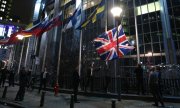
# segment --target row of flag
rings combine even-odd
[[[110,60],[115,59],[119,57],[121,57],[126,54],[130,51],[134,49],[134,47],[130,45],[124,33],[122,26],[121,25],[117,28],[113,28],[112,30],[107,31],[107,32],[102,34],[94,40],[94,41],[96,48],[96,49],[102,60]],[[48,31],[55,27],[55,26],[59,26],[61,25],[63,21],[61,20],[62,14],[62,12],[60,12],[57,16],[51,19],[48,17],[47,16],[44,20],[25,30],[21,30],[15,33],[13,33],[9,39],[5,41],[3,40],[1,41],[0,39],[0,44],[13,44],[18,41],[17,36],[18,35],[22,35],[25,37],[33,36],[40,37],[43,33]],[[104,16],[105,6],[105,0],[101,0],[96,9],[89,15],[85,21],[82,21],[83,17],[82,19],[83,13],[82,4],[80,4],[73,14],[69,19],[68,23],[66,24],[65,25],[63,29],[65,31],[68,29],[73,27],[75,29],[81,30],[87,26],[88,24],[96,22],[97,20],[102,18]]]

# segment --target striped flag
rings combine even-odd
[[[101,0],[101,1],[98,6],[88,18],[76,29],[81,29],[85,27],[90,23],[94,23],[95,22],[99,19],[100,19],[104,16],[105,6],[105,0]]]

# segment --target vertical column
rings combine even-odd
[[[140,63],[140,55],[139,46],[139,42],[138,31],[137,24],[136,11],[135,0],[133,0],[134,14],[135,25],[136,37],[136,45],[137,55],[137,59],[138,61],[136,62]]]
[[[163,36],[164,46],[166,58],[166,64],[175,64],[177,63],[176,59],[176,55],[175,55],[176,53],[173,39],[172,38],[172,31],[170,25],[169,13],[168,12],[167,1],[165,0],[160,0],[160,11],[162,24],[163,32]]]

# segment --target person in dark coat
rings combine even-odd
[[[12,68],[9,72],[9,86],[13,86],[14,88],[14,79],[15,73],[13,69]]]
[[[47,68],[45,67],[43,72],[41,73],[40,77],[40,81],[39,94],[43,86],[43,90],[47,89],[46,88],[47,80],[49,75],[47,71]]]
[[[21,71],[20,69],[19,78],[19,89],[15,98],[16,101],[23,101],[25,93],[25,88],[27,85],[27,74],[25,70],[25,67],[22,67]]]
[[[108,90],[108,88],[111,81],[111,76],[108,74],[110,73],[109,70],[110,72],[109,67],[107,63],[104,68],[105,78],[104,90],[107,94]]]
[[[144,83],[143,78],[143,70],[140,63],[139,65],[138,63],[137,68],[136,66],[134,73],[135,71],[136,77],[136,82],[137,86],[136,84],[137,89],[137,93],[139,96],[140,93],[144,94],[144,90],[143,81]]]
[[[164,106],[164,104],[161,92],[160,85],[160,68],[161,67],[157,66],[155,72],[153,68],[149,75],[149,83],[148,81],[150,89],[150,90],[153,96],[153,97],[155,104],[152,105],[157,106],[158,106],[158,102],[160,102],[163,108]]]
[[[77,99],[78,89],[80,81],[80,79],[78,71],[78,67],[76,67],[75,72],[74,70],[72,78],[73,80],[72,79],[73,83],[72,82],[73,86],[74,100],[74,101],[78,103]]]
[[[7,66],[5,66],[5,68],[1,70],[1,76],[0,83],[0,87],[2,84],[2,87],[4,87],[5,81],[7,77],[7,74],[10,72],[7,70]]]

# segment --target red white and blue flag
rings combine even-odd
[[[61,18],[62,12],[60,12],[56,17],[49,20],[48,16],[47,18],[46,18],[41,22],[26,30],[20,32],[22,33],[20,34],[27,35],[25,34],[30,35],[28,34],[34,35],[38,37],[42,35],[43,33],[48,31],[55,27],[56,26],[58,26],[62,24]]]
[[[117,33],[117,28],[114,28],[101,35],[97,38],[94,41],[97,52],[100,56],[101,59],[104,60],[111,60],[116,59],[122,57],[135,48],[133,47],[135,46],[130,45],[129,41],[128,41],[121,25],[119,25],[118,28],[118,36]]]

